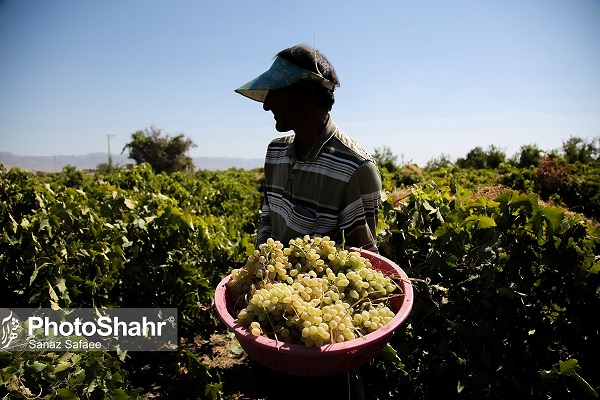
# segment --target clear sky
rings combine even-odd
[[[170,136],[183,133],[199,146],[190,152],[191,156],[263,158],[268,142],[277,135],[271,113],[263,111],[261,104],[234,93],[234,89],[266,70],[277,52],[296,43],[315,44],[333,64],[341,80],[332,114],[333,120],[370,152],[387,145],[402,160],[424,166],[429,160],[444,154],[455,160],[477,146],[496,145],[512,157],[522,145],[534,144],[544,150],[558,149],[571,136],[591,139],[600,136],[600,0],[564,0],[294,1],[194,1],[0,0],[0,150],[19,155],[74,155],[107,151],[109,134],[112,153],[120,153],[135,131],[154,126]]]

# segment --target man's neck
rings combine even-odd
[[[329,113],[325,113],[306,120],[308,121],[305,125],[294,130],[295,134],[294,142],[296,157],[301,160],[305,158],[317,140],[330,118]]]

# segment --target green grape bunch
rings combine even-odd
[[[251,254],[243,268],[234,269],[227,284],[228,289],[237,300],[237,321],[256,336],[265,335],[270,338],[288,343],[303,344],[307,347],[317,347],[352,340],[377,330],[391,321],[395,314],[390,307],[390,299],[401,294],[400,288],[392,278],[373,268],[371,262],[357,251],[350,251],[337,246],[329,237],[312,237],[306,236],[290,240],[288,247],[270,238]]]

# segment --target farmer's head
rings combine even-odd
[[[301,92],[306,85],[310,85],[314,86],[314,94],[317,105],[330,111],[334,103],[334,92],[335,88],[340,86],[339,80],[334,68],[325,56],[321,52],[306,45],[297,45],[283,50],[276,55],[304,69],[312,72],[323,77],[325,81],[319,82],[315,80],[300,80],[292,85],[294,89]]]
[[[264,102],[267,92],[287,88],[296,96],[311,96],[318,107],[330,111],[334,103],[334,89],[340,85],[338,77],[332,65],[321,52],[307,45],[296,45],[279,52],[269,70],[237,89],[236,92],[259,102]]]

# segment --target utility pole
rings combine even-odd
[[[115,137],[117,135],[111,134],[107,134],[108,146],[108,166],[109,170],[112,170],[112,159],[110,147],[110,139],[111,137]]]

